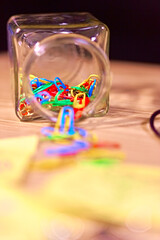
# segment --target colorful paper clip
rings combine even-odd
[[[89,89],[88,95],[90,96],[88,97],[91,97],[95,86],[96,84],[96,78],[93,83],[91,85]]]
[[[50,94],[48,92],[44,91],[37,93],[34,95],[35,97],[40,99],[40,102],[41,104],[45,102],[45,101],[49,101],[51,98]]]
[[[71,87],[71,96],[74,97],[79,93],[86,93],[87,95],[88,91],[84,86],[80,86],[82,87]]]
[[[59,92],[61,90],[60,87],[63,87],[61,88],[66,89],[66,86],[65,85],[59,77],[56,77],[54,80],[54,84],[55,84]],[[59,83],[60,81],[60,84],[57,84],[57,79]]]
[[[84,108],[85,107],[86,99],[86,94],[84,93],[79,93],[77,94],[76,95],[74,99],[73,106],[73,107],[79,109]]]
[[[68,139],[74,139],[79,140],[87,137],[87,132],[83,129],[76,127],[74,127],[74,112],[73,108],[66,106],[62,108],[58,116],[58,120],[57,121],[54,128],[52,127],[45,127],[41,129],[41,133],[49,139],[51,140]]]
[[[75,115],[75,119],[78,118],[80,118],[82,115],[83,110],[89,103],[90,102],[89,97],[87,97],[85,93],[80,93],[76,95],[74,99],[73,106]],[[83,98],[80,98],[81,97]]]
[[[35,94],[47,89],[48,88],[54,84],[52,83],[46,83],[48,84],[44,84],[37,88],[38,89],[33,90],[33,94]]]
[[[66,133],[70,135],[71,135],[75,134],[74,121],[74,113],[73,108],[69,107],[70,106],[66,106],[61,109],[61,111],[60,118],[58,118],[57,125],[58,126],[59,126],[60,133]]]
[[[69,106],[67,105],[72,106],[73,105],[73,101],[72,103],[71,99],[61,99],[63,100],[59,99],[58,99],[61,95],[62,93],[66,91],[67,90],[59,90],[61,91],[57,92],[53,101],[43,102],[43,104],[52,104],[54,106],[63,106],[61,107],[65,106]]]
[[[94,79],[98,79],[99,81],[99,76],[95,74],[91,74],[90,76],[81,83],[77,85],[77,87],[88,86],[88,89],[90,87],[90,83],[94,81]]]
[[[30,81],[31,86],[34,84],[36,84],[37,89],[38,88],[42,85],[44,84],[38,80],[40,79],[38,79],[37,77],[33,79]]]
[[[24,102],[20,103],[19,106],[20,114],[23,116],[31,116],[33,113],[33,109],[32,111],[31,106],[26,103],[22,103]]]
[[[76,154],[80,151],[85,150],[88,148],[89,148],[89,143],[82,140],[80,141],[74,141],[72,144],[68,145],[64,146],[66,145],[59,146],[55,148],[53,147],[47,148],[45,152],[48,155],[58,155],[62,156],[67,155],[72,155]]]

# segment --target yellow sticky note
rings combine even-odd
[[[15,181],[19,180],[22,176],[29,163],[31,157],[35,151],[38,141],[38,136],[34,135],[32,136],[19,137],[13,138],[1,139],[0,142],[0,182],[6,182]]]
[[[51,239],[55,240],[62,239],[62,240],[69,239],[73,240],[76,239],[92,239],[106,228],[106,224],[104,224],[86,219],[81,218],[56,212],[48,208],[48,210],[43,216],[43,230],[42,234],[45,238],[45,240],[47,239]]]
[[[96,235],[104,229],[104,224],[94,222],[86,219],[82,219],[78,217],[70,216],[65,214],[59,213],[50,209],[47,205],[42,204],[34,195],[34,193],[30,194],[23,191],[19,189],[13,189],[7,188],[1,185],[0,188],[0,240],[36,240],[59,239],[92,239],[94,235]]]
[[[43,192],[44,201],[50,206],[62,211],[93,219],[107,222],[113,224],[120,224],[139,229],[140,227],[142,229],[147,227],[160,229],[160,168],[156,168],[148,166],[131,165],[123,164],[98,165],[92,164],[79,164],[69,168],[61,174],[57,174],[48,185],[48,186]]]
[[[15,189],[11,189],[1,185],[0,188],[0,239],[3,240],[43,240],[46,238],[42,238],[42,232],[40,231],[41,227],[42,220],[39,216],[36,211],[36,204],[31,203],[31,201],[26,194],[23,193]]]

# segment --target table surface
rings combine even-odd
[[[112,85],[110,95],[110,108],[108,113],[105,117],[89,118],[78,124],[88,130],[94,131],[100,139],[104,139],[119,142],[126,155],[126,161],[129,162],[151,164],[159,164],[160,148],[160,141],[154,134],[150,128],[149,123],[149,118],[154,111],[160,108],[160,83],[159,79],[160,73],[160,65],[128,62],[116,61],[111,61],[111,69],[113,76]],[[22,136],[39,133],[41,127],[49,124],[42,122],[21,122],[16,116],[14,110],[13,94],[11,85],[9,62],[8,55],[5,53],[1,53],[0,56],[0,109],[0,138],[12,137],[17,136]]]

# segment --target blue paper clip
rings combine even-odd
[[[75,130],[79,132],[79,133],[82,137],[86,137],[87,135],[87,131],[81,128],[76,127]]]
[[[41,130],[41,134],[48,137],[51,137],[54,130],[54,128],[52,127],[43,127]]]
[[[46,154],[49,155],[58,155],[62,156],[71,154],[75,154],[79,152],[80,151],[87,149],[90,147],[90,144],[87,142],[80,140],[82,141],[74,141],[71,145],[67,146],[62,146],[55,148],[47,148],[45,151]]]
[[[31,80],[30,83],[32,87],[32,84],[36,84],[37,86],[37,88],[41,86],[42,85],[44,84],[40,82],[38,78],[35,78]]]
[[[60,87],[63,87],[61,88],[66,89],[66,86],[65,85],[59,77],[56,77],[54,80],[54,84],[55,84],[59,92],[61,90]],[[58,80],[61,84],[58,85],[56,80]]]
[[[41,92],[35,94],[36,99],[37,97],[41,99],[40,103],[42,104],[43,102],[48,101],[51,99],[51,95],[47,92],[45,91],[43,91]],[[47,95],[47,98],[44,98],[43,95],[46,97]]]
[[[92,84],[89,89],[88,96],[91,97],[93,92],[94,87],[96,83],[96,78]]]
[[[88,94],[89,97],[91,97],[93,92],[94,87],[96,83],[96,78],[93,83],[90,87]]]
[[[66,106],[64,107],[63,107],[61,111],[62,111],[62,115],[60,125],[60,132],[62,133],[66,133],[65,131],[66,119],[67,115],[69,118],[69,127],[67,132],[67,134],[71,135],[75,134],[74,121],[74,111],[72,107]]]

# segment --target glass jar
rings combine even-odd
[[[53,121],[56,121],[58,114],[57,108],[51,109],[42,106],[36,98],[31,85],[31,80],[33,80],[33,76],[43,79],[53,79],[57,77],[61,79],[66,86],[77,86],[91,75],[97,76],[96,85],[94,92],[94,96],[87,106],[82,111],[81,117],[100,116],[104,115],[108,111],[109,103],[110,78],[109,57],[108,59],[109,50],[109,30],[107,26],[88,13],[83,12],[79,13],[63,13],[22,15],[12,16],[9,20],[7,25],[8,35],[8,46],[11,63],[11,69],[13,82],[15,101],[15,110],[18,117],[23,121],[32,120],[40,117],[44,118],[48,118]],[[26,109],[26,104],[28,108]]]

